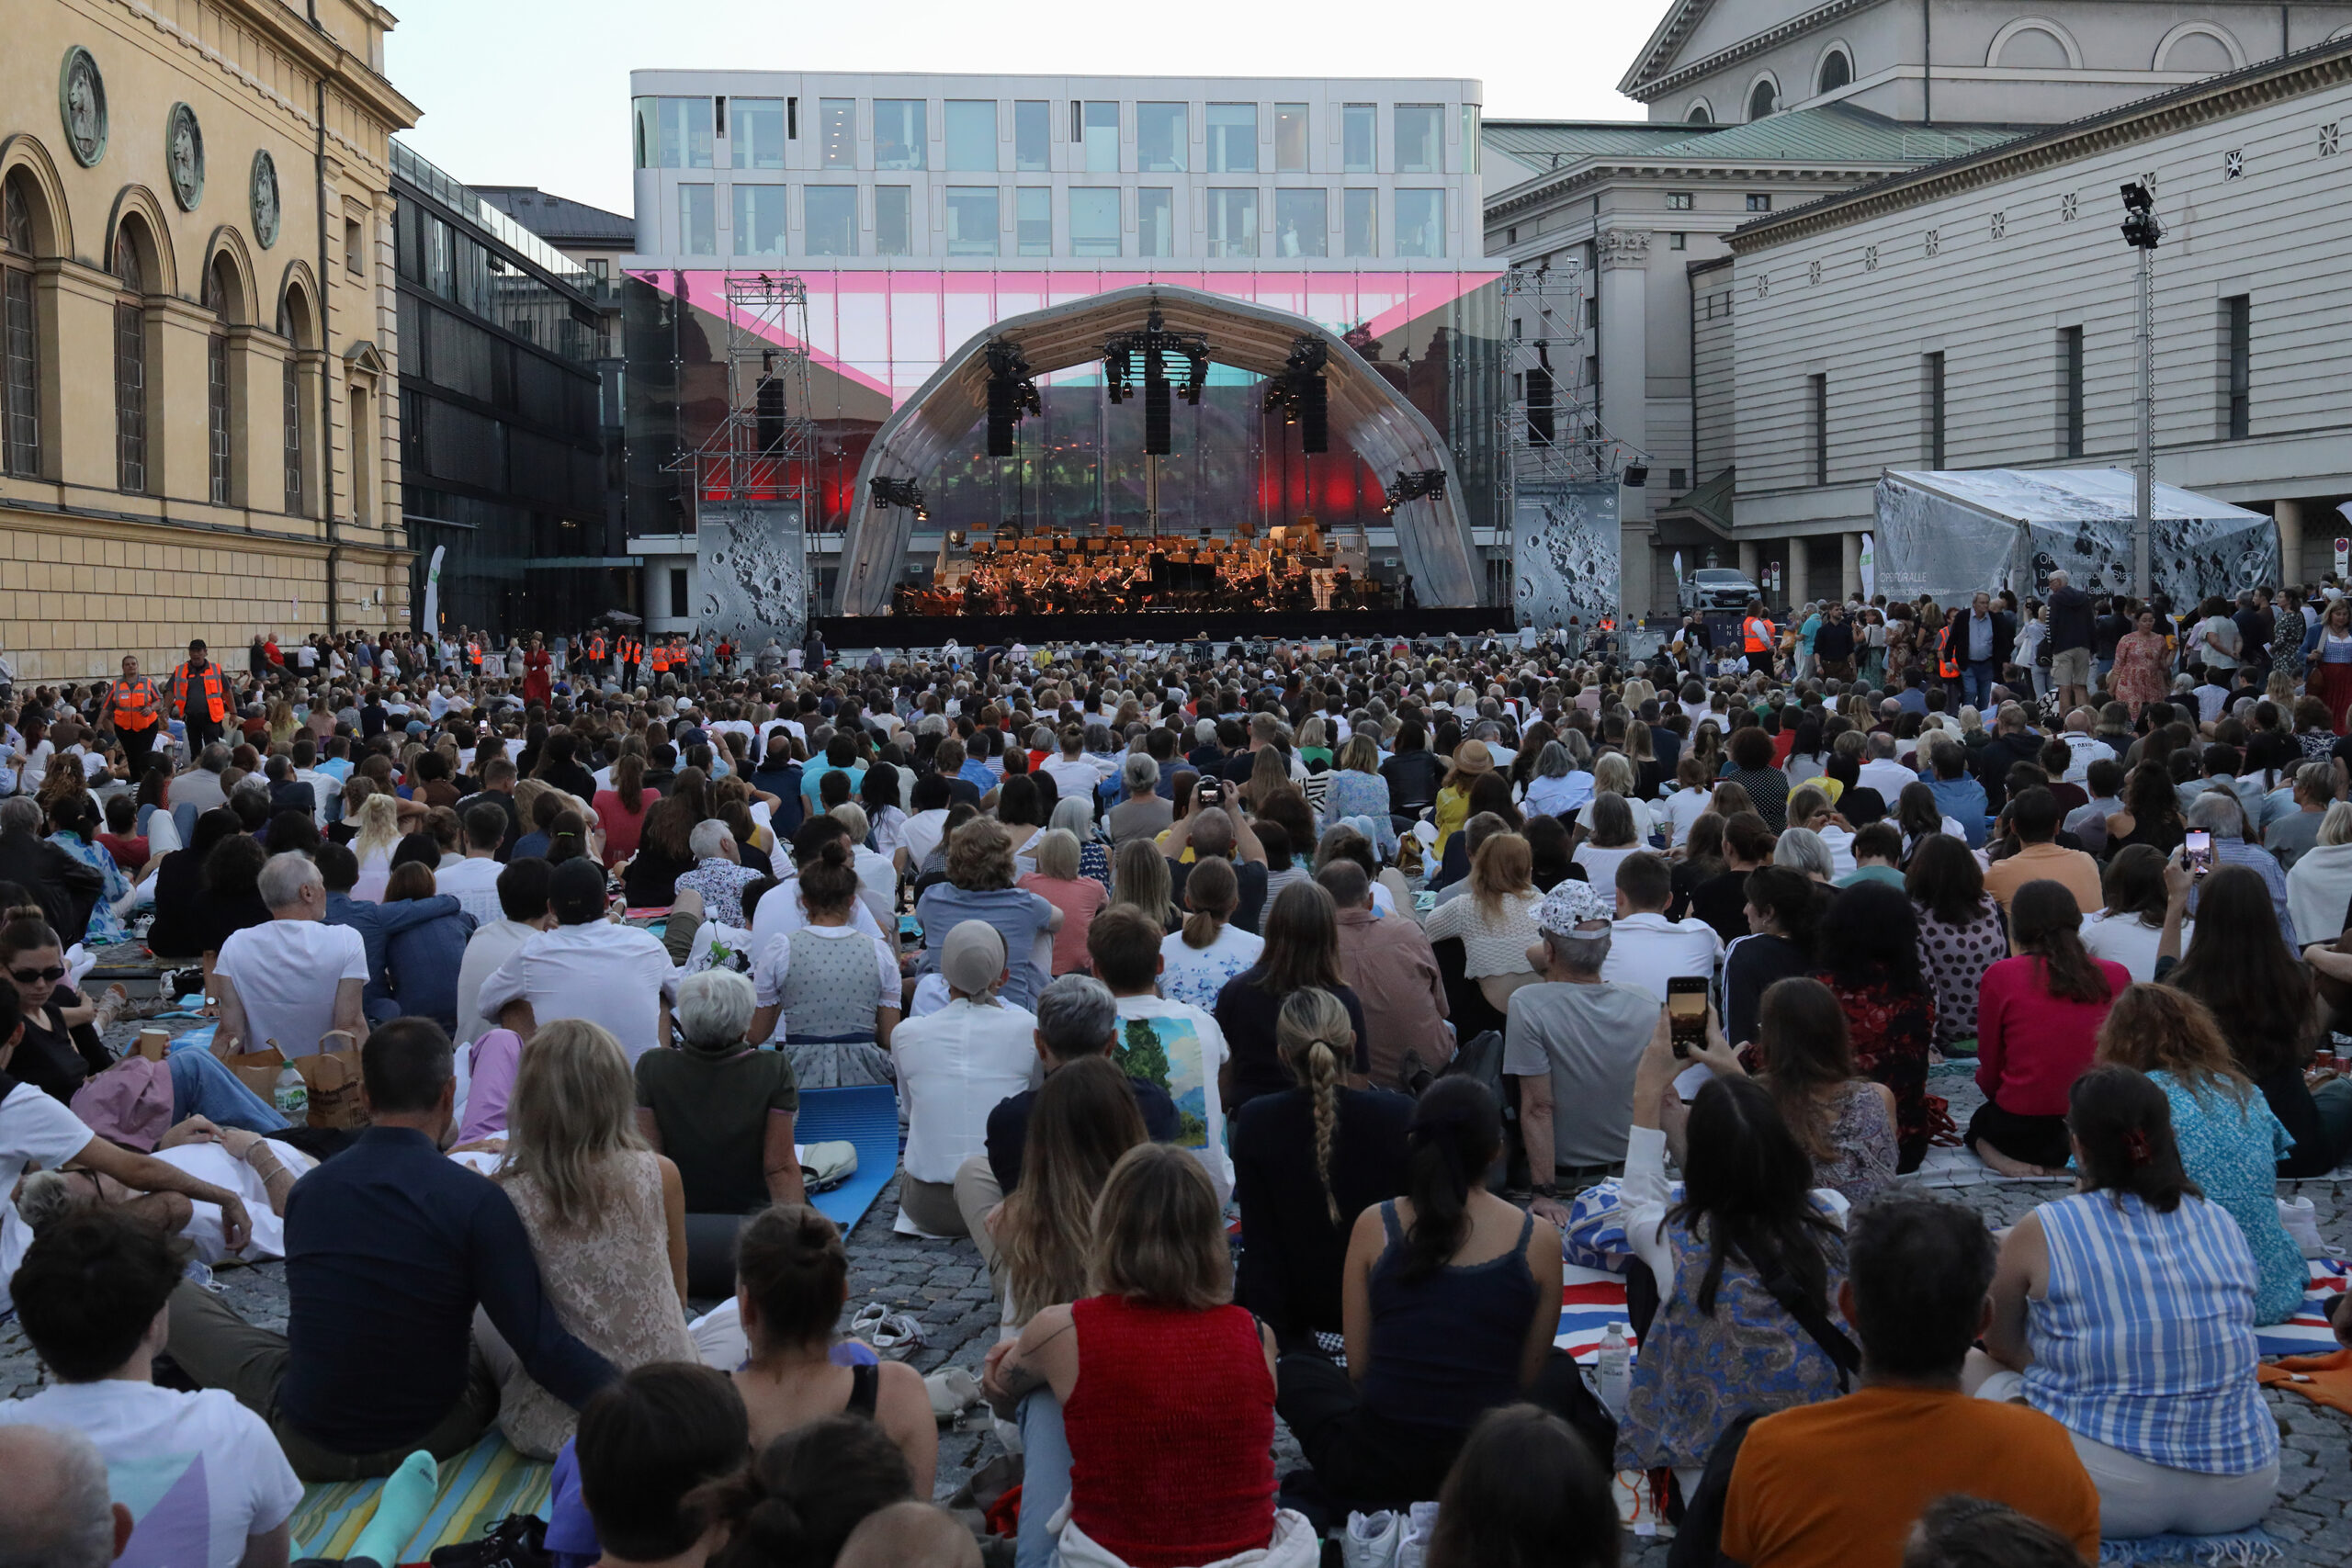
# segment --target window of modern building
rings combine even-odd
[[[1396,104],[1394,108],[1396,172],[1407,174],[1430,174],[1442,172],[1442,106],[1419,104]]]
[[[1348,188],[1343,193],[1343,212],[1342,222],[1344,255],[1350,258],[1371,258],[1379,255],[1377,214],[1378,190],[1370,188]]]
[[[1327,255],[1329,232],[1328,193],[1320,187],[1297,189],[1277,189],[1274,197],[1273,254],[1282,257],[1321,257]]]
[[[804,186],[804,228],[805,254],[811,256],[853,256],[858,254],[857,234],[858,190],[854,186]],[[776,248],[782,249],[781,234]]]
[[[740,183],[733,186],[732,231],[734,254],[742,255],[783,254],[786,248],[786,186]],[[810,187],[813,216],[815,187]],[[847,254],[813,252],[809,254]]]
[[[1172,256],[1173,220],[1173,189],[1167,187],[1147,187],[1137,190],[1138,207],[1137,214],[1138,256],[1164,258]]]
[[[2059,426],[2058,455],[2063,457],[2080,457],[2084,452],[2085,428],[2085,378],[2084,329],[2078,325],[2059,329]]]
[[[636,148],[638,167],[712,168],[715,141],[714,105],[708,96],[692,97],[643,97],[636,99]]]
[[[2250,434],[2251,353],[2250,295],[2236,295],[2222,299],[2224,395],[2222,433],[2227,439],[2245,439]]]
[[[1253,103],[1211,103],[1206,106],[1207,155],[1206,173],[1253,173],[1257,171],[1257,106]]]
[[[998,167],[997,104],[994,100],[950,100],[945,102],[945,166],[950,171],[995,173]]]
[[[911,189],[907,186],[875,187],[876,254],[883,256],[905,256],[914,254]]]
[[[0,471],[27,477],[38,475],[40,468],[40,339],[32,263],[36,245],[29,200],[25,192],[25,175],[17,174],[0,183]]]
[[[709,185],[683,185],[678,187],[680,201],[680,254],[693,255],[713,255],[717,254],[715,210],[715,187]]]
[[[1375,173],[1377,105],[1367,103],[1351,103],[1342,106],[1342,139],[1343,170],[1348,173]]]
[[[780,98],[736,98],[729,105],[730,166],[739,169],[783,169],[786,165],[786,144],[792,128],[788,124],[786,101]]]
[[[1142,102],[1137,105],[1137,171],[1147,173],[1182,173],[1187,169],[1189,148],[1188,136],[1189,105],[1180,102]]]
[[[997,255],[1000,248],[999,199],[997,187],[991,186],[947,186],[944,195],[948,255]]]
[[[1771,196],[1768,193],[1750,193],[1745,197],[1746,210],[1752,212],[1768,212],[1771,210]]]
[[[306,514],[303,424],[298,334],[289,298],[281,298],[276,329],[287,344],[281,373],[282,491],[285,513],[295,517]],[[415,423],[417,444],[423,446],[424,420],[421,416]]]
[[[1941,351],[1923,355],[1921,364],[1922,424],[1923,457],[1929,470],[1941,470],[1945,466],[1947,418],[1946,410],[1946,356]]]
[[[1777,109],[1777,91],[1773,83],[1767,78],[1755,84],[1748,97],[1747,117],[1750,121],[1759,120],[1771,115]]]
[[[1119,146],[1120,106],[1116,100],[1073,103],[1073,140],[1083,143],[1085,171],[1092,173],[1118,173],[1120,168]]]
[[[1464,149],[1462,172],[1476,175],[1482,172],[1482,148],[1481,105],[1464,104],[1458,107],[1461,136]]]
[[[1843,50],[1834,50],[1820,62],[1815,88],[1817,94],[1826,94],[1850,85],[1853,79],[1851,62]]]
[[[228,333],[231,324],[227,279],[223,274],[224,259],[208,270],[204,282],[204,308],[213,317],[208,330],[207,382],[209,481],[209,499],[214,505],[228,506],[232,500],[232,471]]]
[[[876,99],[873,102],[875,168],[891,170],[922,170],[927,166],[926,102],[922,99]]]
[[[365,276],[366,226],[359,219],[346,218],[344,226],[344,256],[347,272],[355,276]]]
[[[1231,188],[1212,187],[1206,192],[1207,253],[1210,257],[1256,257],[1260,254],[1258,234],[1258,191],[1253,187]]]
[[[1395,254],[1400,257],[1442,258],[1445,254],[1444,191],[1441,189],[1400,189],[1396,192]]]
[[[1824,373],[1808,376],[1808,423],[1811,481],[1816,488],[1828,484],[1828,420],[1826,403],[1826,378]]]
[[[1026,256],[1050,256],[1053,253],[1052,189],[1045,186],[1022,186],[1016,192],[1016,254]]]
[[[1278,103],[1274,106],[1275,126],[1275,169],[1277,173],[1305,173],[1309,171],[1309,106],[1305,103]]]
[[[854,169],[857,165],[856,100],[849,98],[825,98],[819,101],[819,139],[820,166],[827,168]]]
[[[126,492],[143,493],[147,487],[147,357],[144,335],[143,272],[135,242],[126,223],[119,227],[113,255],[113,272],[118,289],[114,313],[115,337],[114,365],[118,447],[118,488]]]
[[[671,568],[668,573],[669,615],[673,618],[683,618],[690,614],[689,571],[684,568]]]
[[[1045,100],[1017,100],[1014,105],[1014,169],[1020,172],[1046,172],[1050,170],[1051,104]]]
[[[1116,257],[1122,254],[1120,229],[1120,190],[1114,188],[1072,188],[1069,193],[1070,254],[1074,256]]]

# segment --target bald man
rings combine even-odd
[[[128,1506],[111,1501],[107,1469],[95,1446],[80,1433],[31,1426],[0,1427],[0,1539],[9,1542],[11,1560],[54,1568],[107,1568],[129,1543],[135,1522]]]
[[[970,1530],[946,1511],[928,1503],[908,1501],[895,1504],[866,1517],[847,1538],[836,1560],[836,1568],[980,1568],[982,1559],[977,1540]]]

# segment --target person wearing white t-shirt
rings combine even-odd
[[[484,981],[476,1004],[481,1015],[514,1029],[527,1041],[540,1024],[562,1017],[595,1022],[613,1035],[633,1063],[648,1050],[671,1043],[670,1006],[675,992],[675,970],[661,941],[643,929],[607,921],[605,870],[594,860],[580,858],[559,864],[550,876],[548,903],[558,925],[528,938]]]
[[[957,1171],[971,1156],[984,1152],[987,1118],[999,1101],[1036,1084],[1035,1016],[998,995],[1010,976],[1004,937],[984,920],[958,922],[946,935],[938,970],[951,995],[946,1006],[927,1016],[907,1019],[893,1031],[891,1048],[908,1128],[899,1186],[899,1233],[949,1236],[969,1234],[954,1190]]]
[[[288,1059],[319,1052],[321,1037],[332,1032],[346,1032],[355,1045],[368,1032],[362,995],[368,974],[364,939],[358,929],[324,924],[327,894],[322,875],[308,856],[288,852],[270,858],[259,876],[258,892],[273,916],[269,922],[233,932],[221,945],[212,976],[221,1038],[252,1051],[272,1043]]]
[[[1667,998],[1669,979],[1693,976],[1712,980],[1722,958],[1722,942],[1715,930],[1702,919],[1669,920],[1665,912],[1672,900],[1671,874],[1663,858],[1644,852],[1625,858],[1616,868],[1614,891],[1617,909],[1609,953],[1600,974],[1604,982],[1643,988],[1662,1004]]]
[[[151,1363],[167,1341],[170,1297],[181,1275],[179,1250],[163,1235],[107,1210],[84,1210],[52,1221],[34,1241],[13,1281],[20,1326],[55,1381],[33,1397],[0,1404],[0,1425],[43,1426],[79,1432],[95,1445],[107,1466],[111,1492],[132,1514],[132,1531],[119,1555],[126,1561],[183,1568],[257,1568],[288,1561],[291,1516],[304,1491],[267,1423],[224,1390],[186,1393],[153,1386]]]
[[[498,896],[498,879],[505,868],[496,858],[508,824],[504,812],[493,806],[480,803],[469,809],[465,824],[466,852],[465,856],[435,872],[435,892],[456,897],[463,912],[473,917],[477,929],[503,918]]]
[[[1083,754],[1084,729],[1074,723],[1064,727],[1059,735],[1060,755],[1046,759],[1040,770],[1055,778],[1060,798],[1090,799],[1107,774],[1099,760]]]

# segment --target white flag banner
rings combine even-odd
[[[1864,532],[1861,536],[1859,567],[1862,593],[1866,603],[1875,598],[1874,541],[1871,533]]]
[[[424,592],[422,630],[428,636],[437,635],[439,626],[439,581],[446,555],[446,546],[436,546],[430,559]]]

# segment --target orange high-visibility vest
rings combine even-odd
[[[666,671],[669,664],[669,651],[666,646],[657,642],[650,651],[650,666],[654,673],[659,674]]]
[[[591,637],[589,645],[589,657],[592,661],[602,662],[605,657],[606,646],[605,639],[600,636]]]
[[[210,722],[217,724],[224,720],[227,707],[224,684],[218,663],[209,663],[203,671],[196,673],[185,660],[175,672],[174,682],[181,706],[181,716],[185,721],[188,716],[189,686],[191,682],[198,682]]]
[[[1956,648],[1954,644],[1951,626],[1948,623],[1939,635],[1939,669],[1941,679],[1955,681],[1960,679],[1962,671]]]
[[[482,649],[478,642],[469,641],[465,648],[469,663],[479,671],[482,661]]]
[[[117,730],[143,731],[156,725],[159,719],[159,704],[155,688],[150,677],[142,676],[119,678],[113,683],[109,698],[110,723]]]
[[[1767,653],[1771,649],[1774,634],[1774,626],[1767,617],[1748,617],[1744,624],[1745,651],[1751,655]]]

